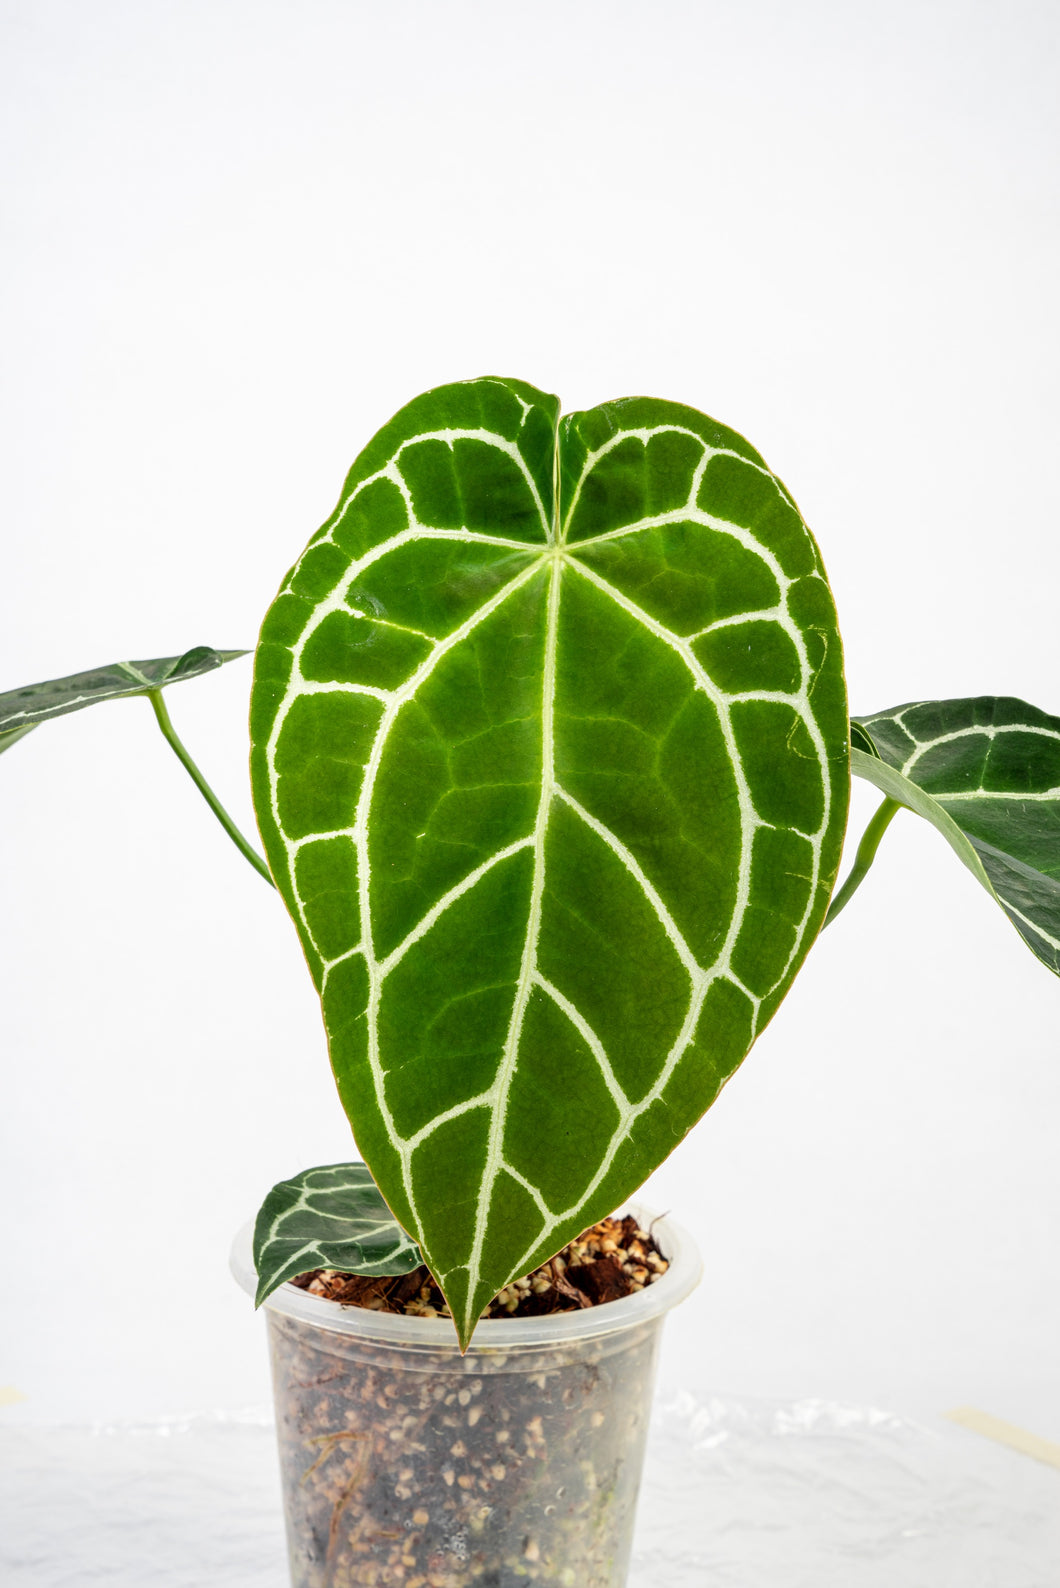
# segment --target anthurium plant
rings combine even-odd
[[[817,935],[857,888],[894,813],[905,807],[933,823],[1047,967],[1060,974],[1060,720],[1012,698],[920,702],[850,719],[835,609],[817,545],[786,488],[742,437],[692,408],[636,397],[563,416],[556,399],[516,380],[485,379],[444,386],[412,400],[356,459],[335,510],[287,575],[261,626],[251,701],[251,779],[265,862],[232,824],[174,731],[162,690],[245,653],[197,649],[180,658],[122,664],[0,696],[0,749],[45,719],[115,695],[146,694],[167,737],[241,850],[277,889],[291,915],[319,995],[337,1089],[364,1162],[313,1168],[272,1189],[256,1222],[259,1302],[283,1281],[321,1265],[369,1274],[402,1273],[426,1261],[444,1294],[463,1348],[492,1297],[628,1198],[700,1119],[776,1011]],[[834,899],[853,770],[885,796]]]

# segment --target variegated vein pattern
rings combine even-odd
[[[201,675],[247,654],[244,650],[217,651],[202,645],[179,656],[137,661],[120,661],[77,674],[14,689],[0,694],[0,740],[7,734],[23,733],[42,722],[106,700],[141,694]]]
[[[349,474],[339,505],[289,575],[261,630],[252,707],[253,787],[264,844],[321,994],[333,1068],[358,1146],[395,1215],[420,1243],[466,1341],[488,1300],[634,1191],[702,1115],[776,1008],[822,921],[839,859],[848,792],[848,726],[839,634],[818,551],[788,494],[745,440],[694,410],[658,400],[628,399],[560,419],[556,400],[518,381],[480,380],[440,388],[413,401],[370,443]]]
[[[255,1302],[257,1306],[282,1283],[319,1267],[370,1275],[407,1274],[424,1261],[418,1246],[395,1221],[366,1166],[358,1162],[316,1167],[274,1186],[265,1200],[255,1222],[253,1251],[258,1280]]]
[[[1021,936],[1040,960],[1060,975],[1060,875],[1055,858],[1060,850],[1060,719],[1012,697],[976,697],[910,703],[856,719],[868,732],[882,759],[928,795],[951,818],[977,855],[990,888]]]

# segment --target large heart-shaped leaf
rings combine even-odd
[[[252,777],[259,822],[274,875],[296,922],[321,997],[335,1076],[360,1149],[396,1217],[420,1243],[466,1342],[488,1300],[633,1192],[703,1114],[777,1007],[821,924],[837,868],[848,795],[848,728],[839,633],[817,548],[786,491],[744,439],[696,411],[670,402],[629,398],[559,420],[557,401],[518,381],[484,380],[443,387],[409,403],[356,460],[337,508],[290,573],[261,630],[252,701]]]
[[[853,750],[852,769],[889,796],[923,816],[939,829],[965,864],[1000,905],[1037,958],[1060,975],[1060,720],[1009,696],[914,702],[855,719],[861,731],[869,736],[877,756]]]
[[[246,655],[247,651],[218,651],[206,646],[198,646],[180,656],[132,662],[121,661],[58,679],[50,680],[0,693],[0,750],[8,748],[41,722],[111,699],[144,694],[213,670],[230,661]]]
[[[264,1201],[255,1222],[253,1251],[258,1280],[255,1302],[256,1307],[282,1283],[319,1267],[367,1275],[395,1275],[407,1273],[423,1264],[422,1252],[395,1221],[364,1163],[347,1163],[313,1168],[274,1186]]]

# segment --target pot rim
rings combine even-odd
[[[635,1199],[623,1205],[616,1216],[633,1213],[641,1228],[650,1228],[670,1266],[663,1275],[640,1292],[592,1307],[540,1317],[481,1320],[465,1355],[546,1347],[613,1334],[658,1319],[690,1294],[702,1277],[702,1260],[690,1235],[668,1214],[660,1215]],[[285,1281],[261,1305],[269,1311],[335,1333],[414,1350],[448,1351],[460,1355],[450,1317],[427,1318],[380,1312],[315,1296]],[[230,1269],[239,1286],[253,1298],[257,1279],[253,1258],[253,1222],[240,1229],[230,1253]]]

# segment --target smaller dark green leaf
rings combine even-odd
[[[313,1168],[275,1186],[267,1196],[256,1219],[253,1246],[258,1282],[255,1305],[259,1305],[282,1283],[319,1267],[372,1276],[407,1274],[424,1262],[421,1250],[394,1219],[365,1164],[356,1162]]]
[[[137,661],[120,661],[73,675],[17,688],[0,694],[0,750],[7,748],[40,722],[78,710],[105,700],[136,695],[204,674],[249,653],[243,650],[217,651],[207,646],[198,646],[179,656]]]
[[[852,721],[851,771],[933,824],[988,893],[998,902],[1036,957],[1056,974],[1060,974],[1060,721],[1021,701],[1006,697],[980,697],[908,704]],[[867,741],[874,754],[858,747]]]

